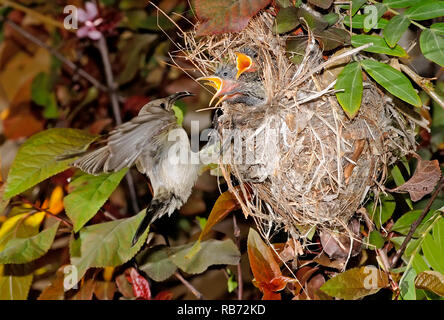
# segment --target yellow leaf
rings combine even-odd
[[[109,282],[110,281],[112,280],[112,276],[115,268],[113,267],[105,267],[104,269],[103,276],[104,280]]]
[[[17,236],[22,237],[32,236],[38,233],[38,229],[43,220],[45,216],[45,212],[39,212],[25,219],[28,214],[26,213],[20,214],[12,217],[8,219],[4,222],[0,228],[0,251],[8,240],[14,235],[15,228],[17,228]]]
[[[57,186],[53,191],[50,197],[49,202],[49,209],[48,209],[51,213],[56,214],[60,213],[64,209],[63,200],[64,192],[63,194],[63,189],[61,186]]]

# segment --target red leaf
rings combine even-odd
[[[257,287],[264,293],[263,300],[273,300],[280,299],[280,294],[275,294],[275,292],[283,290],[288,282],[294,281],[295,280],[282,275],[280,268],[274,257],[272,250],[263,242],[259,234],[255,230],[250,229],[247,246],[248,248],[248,253],[251,269],[255,279],[253,283]]]
[[[414,174],[409,180],[400,186],[394,189],[387,191],[400,193],[407,192],[409,193],[412,201],[418,201],[428,194],[433,191],[441,176],[441,172],[438,160],[426,161],[428,160],[423,160],[417,156],[418,160],[418,164]]]
[[[151,300],[151,292],[150,287],[148,282],[144,277],[139,274],[135,268],[131,268],[127,270],[126,271],[126,276],[128,281],[132,284],[134,296],[141,299],[146,300]]]
[[[160,292],[154,297],[154,300],[172,300],[173,296],[173,293],[171,291],[165,290]]]
[[[201,23],[198,27],[197,32],[198,36],[242,31],[247,25],[250,19],[262,9],[266,7],[272,0],[220,0],[216,1],[212,0],[194,0],[194,5],[197,16]]]

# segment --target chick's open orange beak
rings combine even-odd
[[[252,68],[253,62],[250,56],[237,52],[235,53],[237,57],[236,60],[236,69],[237,67],[236,81],[240,76],[240,75],[246,71],[247,71]]]
[[[217,90],[215,94],[213,96],[209,104],[210,106],[216,98],[223,94],[224,82],[224,80],[219,77],[215,76],[210,76],[208,77],[201,77],[195,80],[200,81],[207,81],[204,85],[209,85],[216,89]],[[217,102],[216,106],[221,102],[223,101],[224,97],[223,97]]]

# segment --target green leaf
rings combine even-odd
[[[405,271],[399,283],[400,290],[400,294],[403,300],[416,300],[415,279],[417,274],[414,268],[409,268],[409,269]]]
[[[77,153],[86,150],[88,146],[98,137],[81,130],[61,128],[54,128],[38,133],[27,140],[20,148],[12,165],[9,173],[4,198],[8,199],[32,187],[38,183],[48,178],[69,168],[69,164],[73,161],[73,158],[65,160],[58,161],[57,157]]]
[[[378,249],[382,248],[385,242],[385,240],[382,236],[380,232],[376,230],[375,230],[371,232],[369,236],[369,243],[374,246],[375,246],[376,249]]]
[[[56,99],[55,94],[51,87],[50,82],[50,78],[47,73],[41,72],[34,78],[31,87],[31,96],[33,101],[44,108],[43,116],[48,119],[53,119],[58,117],[58,108]]]
[[[143,209],[140,213],[130,218],[122,219],[93,225],[81,229],[77,238],[72,238],[70,244],[71,264],[77,268],[78,280],[82,278],[88,268],[95,267],[118,266],[126,262],[134,256],[140,249],[145,241],[148,231],[147,229],[144,234],[134,246],[131,246],[132,239],[135,234],[137,229],[146,213]]]
[[[406,52],[403,48],[398,45],[395,46],[395,48],[390,48],[387,44],[383,38],[375,35],[353,35],[351,38],[351,42],[354,47],[358,47],[368,43],[373,43],[373,45],[363,50],[369,52],[385,54],[395,56],[404,57],[408,56]]]
[[[234,275],[231,271],[231,270],[227,268],[227,272],[229,276],[228,280],[227,281],[228,292],[230,293],[234,291],[238,286],[238,284],[234,277]]]
[[[330,8],[330,7],[333,2],[333,0],[308,0],[308,2],[314,4],[314,5],[319,7],[323,9],[327,9]]]
[[[28,212],[13,216],[5,221],[1,226],[0,231],[0,251],[4,248],[8,241],[15,238],[25,238],[33,236],[37,234],[40,226],[46,214],[43,212],[36,213],[28,217]],[[30,211],[29,207],[27,210]]]
[[[125,168],[115,173],[112,173],[95,176],[87,174],[83,174],[72,181],[69,185],[70,190],[73,190],[63,200],[66,213],[73,223],[74,228],[74,232],[78,232],[97,212],[111,195],[127,172],[129,168]]]
[[[300,22],[298,18],[298,9],[294,7],[287,7],[289,8],[284,8],[280,10],[276,16],[273,28],[273,32],[277,33],[278,34],[285,33],[293,30],[298,26],[300,25]]]
[[[399,233],[405,235],[409,232],[412,224],[418,219],[422,212],[422,210],[414,210],[408,212],[403,215],[396,221],[391,230]],[[432,218],[436,215],[436,211],[431,210],[426,216],[417,229],[414,234],[415,237],[417,237],[429,226],[433,219]]]
[[[26,275],[22,276],[10,275],[1,275],[1,269],[0,271],[0,300],[26,300],[28,296],[28,293],[32,284],[33,274]]]
[[[11,239],[0,253],[0,264],[23,264],[37,259],[44,255],[50,248],[53,242],[60,222],[58,220],[53,226],[45,230],[30,238],[19,238]]]
[[[316,16],[311,13],[308,11],[302,8],[298,8],[297,11],[298,18],[300,22],[306,29],[307,27],[314,32],[320,32],[328,27],[328,22],[321,16]]]
[[[380,229],[383,224],[389,220],[392,216],[395,210],[396,206],[396,202],[392,195],[387,195],[389,196],[380,198],[381,204],[378,203],[376,207],[374,202],[370,204],[368,211],[371,215],[372,220],[375,224],[377,229]]]
[[[346,299],[358,299],[378,292],[380,289],[388,286],[388,276],[382,271],[373,266],[365,266],[363,267],[350,269],[344,272],[339,274],[325,282],[320,289],[331,296]]]
[[[432,232],[433,232],[433,236],[429,232],[425,237],[422,246],[423,253],[429,264],[434,270],[444,274],[444,223],[444,219],[440,219],[439,221],[434,224]]]
[[[444,16],[444,1],[434,1],[432,2],[420,3],[408,9],[405,13],[407,17],[413,20],[419,20],[417,21],[432,19]]]
[[[147,249],[138,254],[136,258],[140,270],[144,271],[149,277],[158,282],[163,281],[169,278],[177,269],[177,267],[172,261],[169,257],[169,248],[164,245],[158,245]]]
[[[383,3],[392,8],[403,8],[415,5],[420,3],[422,1],[420,0],[384,0]]]
[[[430,30],[431,30],[437,34],[442,35],[440,36],[444,36],[444,22],[440,23],[436,23],[430,26]]]
[[[383,63],[367,59],[362,61],[361,60],[361,64],[369,75],[377,82],[388,91],[395,96],[415,106],[420,107],[422,103],[420,98],[413,87],[413,86],[407,77],[399,71],[388,65]]]
[[[157,35],[151,34],[137,34],[127,40],[126,38],[121,44],[121,48],[120,53],[122,62],[125,63],[125,67],[119,74],[116,80],[119,85],[125,84],[129,82],[136,76],[140,69],[142,63],[145,58],[146,53],[149,48],[150,44],[157,38]]]
[[[422,31],[420,38],[420,47],[422,52],[426,58],[444,67],[444,37],[439,32],[435,32],[428,29]]]
[[[343,22],[348,27],[352,26],[352,28],[359,29],[364,29],[364,21],[366,20],[367,16],[368,15],[355,15],[352,19],[351,23],[350,25],[350,20],[347,18],[344,19]],[[384,29],[388,23],[388,20],[384,18],[380,18],[375,26],[373,26],[373,29]]]
[[[320,41],[322,45],[322,49],[325,51],[329,51],[334,49],[340,46],[347,45],[350,43],[350,35],[346,30],[338,28],[332,27],[322,31],[315,31],[314,34],[315,38]]]
[[[337,81],[335,86],[335,90],[344,90],[341,92],[336,92],[336,96],[340,104],[350,119],[353,119],[357,114],[360,108],[362,99],[363,89],[362,72],[360,64],[358,62],[354,62],[347,65],[338,76]]]
[[[201,241],[201,249],[190,258],[187,257],[190,249],[195,243],[190,243],[182,246],[170,248],[170,252],[169,256],[171,260],[176,265],[185,272],[191,274],[196,274],[204,272],[210,265],[236,265],[239,261],[240,257],[240,253],[238,249],[231,239],[223,240],[225,241],[213,240]]]
[[[388,23],[383,32],[384,37],[388,45],[392,48],[396,47],[397,43],[401,39],[402,35],[406,32],[408,28],[411,23],[409,19],[403,15],[400,15],[393,17]]]
[[[424,289],[432,292],[440,296],[444,296],[444,276],[443,274],[436,271],[424,271],[419,274],[416,279],[415,282],[416,287],[420,289]]]
[[[292,61],[295,64],[300,64],[303,60],[305,53],[307,45],[307,39],[304,37],[298,37],[300,38],[289,39],[287,40],[286,45],[287,56],[291,62]]]
[[[331,26],[335,24],[339,21],[340,17],[339,14],[332,12],[323,16],[324,20],[328,22],[329,26]]]
[[[354,16],[358,11],[367,1],[368,0],[352,0],[352,8],[351,15]]]

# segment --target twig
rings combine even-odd
[[[120,110],[118,97],[116,91],[116,84],[114,81],[114,79],[109,58],[109,53],[105,38],[102,36],[98,41],[98,47],[102,57],[108,87],[111,101],[114,118],[117,125],[122,124],[122,119],[120,114]],[[140,211],[140,208],[137,201],[137,195],[135,189],[134,181],[130,170],[125,177],[128,185],[131,202],[133,210],[137,213]]]
[[[438,95],[434,89],[433,85],[430,80],[427,79],[422,77],[415,73],[412,69],[407,66],[403,64],[400,64],[400,69],[404,72],[419,86],[439,105],[444,109],[444,100]]]
[[[25,30],[14,22],[6,18],[5,23],[7,24],[17,32],[19,33],[28,40],[45,49],[66,65],[72,70],[77,73],[88,81],[94,86],[100,90],[105,92],[109,92],[109,89],[98,81],[98,80],[84,70],[80,68],[74,63],[65,57],[59,52],[55,49]]]
[[[195,295],[197,299],[202,300],[203,298],[203,294],[200,292],[192,285],[186,280],[184,279],[180,273],[176,271],[174,274],[174,276],[186,286],[188,290],[189,290]]]
[[[32,16],[38,20],[56,27],[66,30],[63,23],[61,23],[61,22],[41,14],[38,12],[32,9],[15,2],[6,0],[0,0],[0,3],[13,8],[19,11],[21,11]]]
[[[241,261],[240,259],[237,265],[238,281],[238,300],[242,300],[243,292],[243,281],[242,274]],[[240,251],[240,230],[237,223],[236,215],[234,213],[233,216],[233,224],[235,241],[238,248]]]
[[[391,265],[392,268],[396,267],[398,261],[402,256],[410,240],[412,239],[413,235],[417,228],[421,223],[429,211],[433,203],[439,194],[441,190],[444,186],[444,176],[443,176],[440,181],[437,188],[436,189],[429,200],[426,206],[423,210],[420,216],[412,225],[406,237],[398,250],[392,260]]]
[[[39,212],[44,212],[54,218],[60,221],[66,225],[71,229],[73,228],[73,226],[71,222],[53,213],[46,209],[41,208],[37,206],[31,202],[21,196],[19,196],[21,202],[31,206],[31,207]]]

